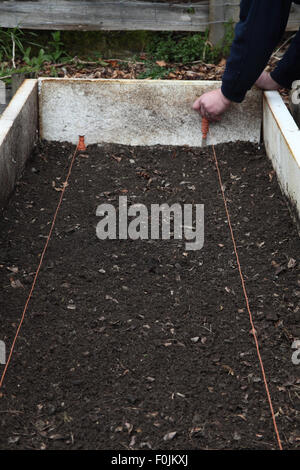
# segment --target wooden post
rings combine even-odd
[[[12,77],[12,96],[14,96],[17,91],[22,84],[26,78],[24,73],[20,73],[22,74],[14,74]]]
[[[33,72],[30,72],[26,73],[16,73],[12,75],[12,82],[11,86],[12,96],[14,96],[17,91],[25,80],[28,79],[32,79],[36,78],[36,74]]]
[[[2,113],[3,113],[9,102],[11,98],[11,90],[6,86],[4,82],[1,81],[1,78],[0,80],[0,117]]]
[[[225,30],[225,0],[221,1],[222,0],[209,0],[209,38],[212,44],[215,45],[220,42],[224,38]]]

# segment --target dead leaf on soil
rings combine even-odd
[[[7,271],[8,270],[14,273],[18,273],[18,267],[12,266],[14,267],[7,267]]]
[[[222,365],[222,368],[228,371],[228,374],[232,375],[233,376],[234,376],[234,372],[232,368],[230,366],[226,365]]]
[[[160,66],[161,67],[165,67],[167,65],[165,61],[163,60],[159,60],[155,62],[157,63],[156,64]]]
[[[239,417],[245,421],[247,421],[247,418],[242,414],[238,414],[235,416]]]
[[[52,181],[52,186],[55,191],[60,192],[64,190],[64,187],[65,189],[68,185],[68,183],[66,182],[64,182],[62,187],[56,187],[55,182],[56,181]]]
[[[17,279],[15,279],[11,277],[10,279],[11,287],[16,288],[24,288],[23,284]]]
[[[116,155],[111,155],[113,159],[117,161],[119,164],[122,160],[122,158],[120,157],[114,156]]]
[[[106,295],[105,298],[106,300],[110,300],[118,304],[119,303],[118,300],[109,295]]]
[[[275,172],[274,170],[270,172],[269,171],[268,177],[269,175],[269,182],[272,182]]]
[[[9,437],[8,440],[8,444],[15,444],[19,442],[20,438],[20,436],[11,436],[13,437]]]
[[[132,434],[131,433],[133,429],[133,425],[127,422],[125,422],[125,426],[128,432],[128,434]]]
[[[295,259],[291,258],[290,259],[287,266],[288,266],[288,269],[292,269],[296,266],[297,262]]]
[[[54,434],[48,437],[52,440],[64,440],[66,439],[63,435],[59,434]]]
[[[175,430],[174,432],[170,432],[166,434],[163,438],[164,441],[169,441],[173,440],[177,433]]]
[[[218,62],[218,67],[225,67],[226,65],[227,60],[224,58],[223,57],[219,63]]]

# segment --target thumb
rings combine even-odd
[[[192,108],[195,110],[199,111],[201,107],[201,98],[198,98],[193,104]]]

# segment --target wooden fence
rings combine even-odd
[[[32,29],[93,30],[136,30],[179,31],[204,31],[209,27],[211,40],[214,44],[223,37],[225,23],[232,19],[237,21],[239,10],[239,0],[210,0],[187,3],[164,2],[124,0],[26,0],[19,1],[9,0],[0,0],[0,27],[16,27]],[[298,30],[300,22],[300,7],[293,4],[290,20],[288,26],[288,30]]]

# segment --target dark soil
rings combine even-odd
[[[276,443],[271,416],[258,361],[211,150],[167,147],[133,148],[118,146],[91,146],[86,154],[77,157],[55,228],[0,396],[0,447],[12,449],[276,449]],[[292,342],[300,336],[300,304],[299,239],[264,149],[250,144],[231,144],[216,147],[240,257],[279,429],[284,449],[300,448],[300,366],[292,363]],[[0,272],[2,289],[0,308],[0,339],[10,348],[48,232],[74,147],[53,143],[37,148],[1,220]],[[129,203],[203,203],[205,207],[205,242],[202,251],[185,251],[184,241],[100,241],[96,236],[96,207],[104,201],[118,205],[118,196],[127,194]]]

